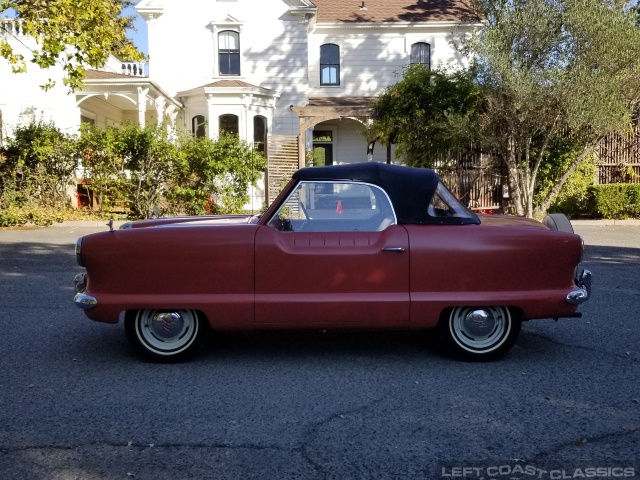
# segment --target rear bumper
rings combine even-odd
[[[96,298],[92,296],[81,293],[77,293],[74,298],[74,302],[80,309],[87,310],[96,307],[98,302]]]
[[[579,305],[583,303],[589,299],[591,295],[591,284],[592,274],[590,270],[584,269],[578,276],[575,280],[576,285],[578,288],[572,291],[567,295],[566,300],[569,304],[575,305]]]

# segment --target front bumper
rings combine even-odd
[[[578,288],[572,291],[567,295],[566,300],[569,304],[575,305],[579,305],[583,303],[589,299],[591,295],[591,284],[592,274],[590,270],[584,269],[581,273],[575,280],[576,285]]]
[[[88,295],[84,293],[86,289],[86,273],[82,273],[75,276],[74,281],[75,287],[77,292],[74,298],[74,302],[80,309],[87,310],[95,307],[98,303],[96,298],[92,296]]]

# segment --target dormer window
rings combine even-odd
[[[240,76],[240,41],[238,32],[229,30],[219,32],[218,37],[218,47],[219,69],[219,75],[224,76]]]

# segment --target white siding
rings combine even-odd
[[[149,73],[153,81],[172,96],[189,91],[189,96],[180,99],[186,106],[179,116],[179,123],[189,130],[193,115],[206,115],[212,137],[217,133],[217,117],[225,112],[240,116],[240,134],[249,142],[253,141],[253,115],[262,115],[268,118],[269,133],[277,135],[298,135],[299,120],[289,107],[306,105],[310,97],[374,97],[387,86],[400,80],[402,69],[409,63],[411,43],[426,42],[431,45],[431,65],[460,67],[465,63],[452,47],[451,40],[466,32],[466,28],[449,25],[349,26],[306,24],[290,14],[288,3],[281,0],[248,0],[226,1],[196,0],[163,0],[162,14],[148,21],[149,51]],[[16,123],[32,119],[53,119],[60,128],[75,133],[79,127],[80,110],[76,105],[75,95],[67,95],[67,89],[61,85],[45,93],[37,87],[51,77],[60,81],[62,73],[58,67],[45,72],[30,64],[27,75],[12,74],[5,62],[0,62],[0,106],[5,124],[5,135]],[[221,79],[235,79],[272,90],[280,97],[273,106],[263,99],[216,95],[208,100],[194,89]],[[240,31],[241,76],[219,77],[216,48],[217,32],[228,28]],[[334,153],[336,162],[366,159],[366,142],[356,130],[358,122],[351,120],[336,122],[338,141]],[[338,44],[341,50],[340,86],[319,87],[319,47],[326,43]],[[126,119],[137,121],[137,112],[119,110],[118,103],[96,97],[80,104],[84,110],[95,116],[97,126],[104,126]],[[386,161],[386,148],[376,145],[375,160]],[[147,104],[146,124],[154,123],[155,113]],[[112,60],[104,69],[118,73],[118,63]]]
[[[450,66],[459,67],[464,64],[463,60],[451,45],[451,41],[463,32],[458,28],[449,27],[433,28],[406,28],[334,29],[318,27],[309,39],[309,97],[342,96],[376,96],[387,86],[395,83],[400,80],[402,71],[410,62],[410,46],[416,42],[425,42],[431,45],[431,67]],[[320,86],[320,47],[324,44],[335,44],[340,46],[340,86]]]
[[[68,88],[61,83],[62,68],[57,65],[45,70],[41,69],[36,65],[29,62],[31,52],[26,48],[33,43],[27,36],[19,38],[26,46],[7,37],[14,49],[14,53],[24,55],[27,60],[27,73],[16,74],[11,72],[11,68],[4,59],[0,60],[0,109],[3,121],[3,137],[12,134],[15,127],[21,124],[27,124],[31,121],[53,121],[62,130],[68,133],[77,133],[80,120],[80,110],[75,106],[74,95],[68,95]],[[57,85],[46,92],[39,87],[46,83],[50,78],[57,81]]]
[[[258,2],[247,0],[240,0],[236,2],[212,2],[208,0],[166,0],[163,15],[149,23],[150,72],[153,79],[171,94],[188,90],[223,79],[236,79],[282,93],[277,105],[271,133],[282,135],[292,135],[298,133],[298,118],[290,109],[290,105],[305,105],[307,97],[307,27],[289,14],[287,5],[279,0],[262,0]],[[223,21],[230,16],[237,19],[240,24],[241,75],[220,77],[217,70],[216,37],[210,24]],[[189,10],[198,15],[188,15]],[[223,26],[219,30],[228,28]]]

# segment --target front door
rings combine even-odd
[[[396,224],[395,215],[385,192],[375,185],[344,181],[300,182],[275,216],[256,232],[256,323],[301,328],[351,326],[392,326],[407,327],[409,323],[409,264],[408,235],[405,228]]]

